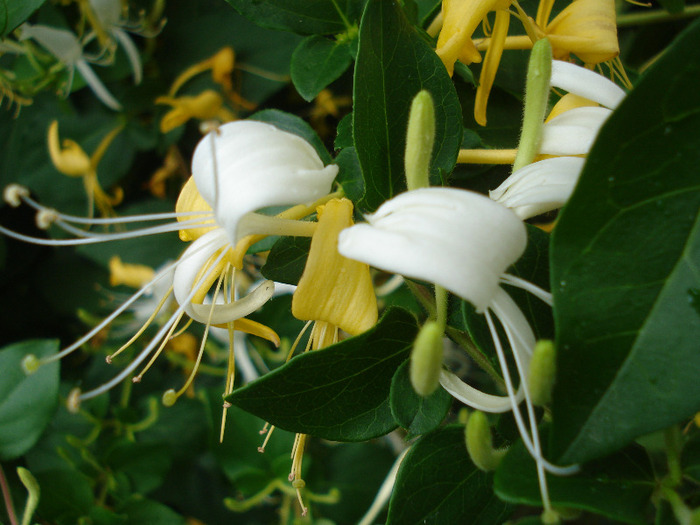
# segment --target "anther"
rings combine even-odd
[[[113,360],[112,355],[107,355],[109,356],[106,356],[105,360],[107,364],[112,364]]]
[[[30,375],[37,371],[41,365],[41,361],[33,354],[28,354],[22,359],[21,365],[23,370],[26,375]]]
[[[23,198],[29,197],[30,193],[28,189],[24,186],[17,184],[11,184],[6,186],[3,192],[3,198],[6,203],[13,207],[17,207],[20,206]]]
[[[55,222],[59,217],[58,212],[53,209],[45,208],[38,211],[36,215],[36,224],[39,229],[45,230],[49,228],[53,222]]]
[[[231,408],[232,406],[232,404],[230,402],[226,401],[223,404],[223,408],[226,409]]]
[[[69,394],[67,398],[66,405],[68,411],[73,414],[78,413],[80,407],[81,399],[80,400],[81,393],[81,389],[77,388],[72,389]]]
[[[165,392],[164,393],[162,397],[162,402],[164,406],[169,407],[173,406],[175,403],[177,399],[177,394],[174,389],[170,389]]]
[[[143,377],[139,375],[132,377],[132,383],[140,383],[142,378]],[[171,405],[167,405],[165,406],[169,406]],[[165,402],[164,403],[165,405]]]

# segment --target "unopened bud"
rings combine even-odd
[[[405,159],[405,168],[408,190],[429,187],[429,170],[435,135],[435,113],[433,99],[428,91],[422,90],[414,98],[410,110],[406,142]]]
[[[549,340],[541,340],[536,343],[534,348],[529,370],[528,385],[532,403],[537,406],[542,406],[550,403],[556,374],[556,349],[554,343]]]
[[[438,386],[443,359],[443,330],[436,321],[428,321],[421,329],[414,343],[410,363],[410,379],[415,392],[424,397],[433,393]]]
[[[493,448],[491,430],[487,417],[483,412],[475,411],[469,415],[465,431],[466,446],[470,457],[476,467],[483,471],[492,471],[496,469],[507,450]]]

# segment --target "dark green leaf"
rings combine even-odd
[[[700,22],[695,22],[654,65],[604,126],[591,152],[575,192],[561,216],[552,240],[552,283],[555,305],[559,373],[554,393],[553,456],[563,462],[579,462],[611,452],[638,436],[674,424],[700,410],[700,383],[696,374],[700,366],[700,313],[694,304],[700,285],[700,185],[696,176],[700,159]]]
[[[549,494],[552,504],[556,507],[579,509],[594,512],[622,522],[640,524],[648,523],[648,519],[651,508],[650,500],[655,488],[653,472],[647,456],[641,447],[628,447],[613,456],[585,464],[581,472],[572,476],[561,476],[547,475]],[[521,440],[513,445],[498,467],[494,482],[494,488],[499,497],[512,503],[542,506],[535,464]]]
[[[311,144],[314,148],[325,165],[331,163],[331,158],[323,143],[311,126],[303,120],[295,115],[274,109],[269,109],[260,111],[252,115],[250,119],[269,123],[274,125],[280,129],[299,136]]]
[[[390,503],[387,525],[468,523],[472,525],[490,525],[503,522],[511,510],[509,506],[496,498],[492,490],[492,476],[477,469],[470,460],[466,450],[463,425],[451,425],[425,435],[410,450],[402,462]]]
[[[33,354],[39,359],[53,355],[58,351],[58,342],[49,340],[34,340],[13,344],[0,351],[0,428],[0,459],[6,460],[21,456],[34,445],[50,420],[58,402],[59,366],[57,361],[39,367],[37,371],[29,376],[25,374],[21,365],[23,358],[29,354]]]
[[[397,426],[390,411],[389,395],[392,376],[399,364],[407,358],[417,330],[415,321],[411,315],[400,309],[393,309],[387,313],[375,327],[365,333],[324,349],[303,354],[258,380],[236,391],[226,399],[232,403],[283,429],[338,441],[360,441],[386,434]]]
[[[659,4],[667,11],[672,14],[679,14],[684,10],[685,6],[685,0],[659,0]]]
[[[125,502],[118,507],[118,513],[127,515],[129,525],[185,525],[187,520],[168,507],[156,501],[146,499],[136,496]]]
[[[342,187],[346,197],[356,203],[361,199],[364,192],[364,183],[362,177],[362,173],[357,153],[354,147],[349,147],[342,150],[337,156],[335,161],[338,165],[340,169],[337,181]]]
[[[408,21],[396,0],[373,0],[368,3],[360,28],[360,41],[354,80],[354,139],[365,183],[365,193],[361,208],[371,211],[376,209],[382,202],[405,189],[404,154],[408,116],[412,99],[423,88],[431,93],[435,105],[436,133],[431,165],[431,181],[439,186],[454,167],[462,135],[461,110],[454,86],[444,66],[431,47],[422,38]]]
[[[263,27],[290,31],[302,34],[332,34],[339,33],[347,29],[343,19],[345,15],[338,11],[336,1],[332,0],[261,0],[254,2],[247,0],[227,0],[237,11],[257,24]],[[354,3],[361,3],[359,0]]]
[[[29,16],[45,2],[45,0],[0,0],[0,38],[3,38],[7,35],[22,23],[29,18]]]
[[[291,64],[291,78],[299,94],[307,101],[313,100],[319,92],[339,77],[348,67],[352,60],[350,53],[350,45],[348,41],[336,41],[320,36],[310,36],[303,40],[293,53]]]
[[[143,443],[124,440],[115,444],[108,452],[105,461],[113,471],[126,474],[131,482],[132,491],[143,494],[147,493],[160,486],[171,464],[170,451],[164,443]]]
[[[336,130],[337,134],[334,144],[336,150],[348,148],[354,146],[353,133],[353,118],[352,113],[344,116],[339,123]]]
[[[76,470],[48,470],[34,473],[41,490],[38,509],[39,516],[52,522],[67,523],[77,523],[79,517],[87,515],[95,504],[91,486],[88,478]]]
[[[417,436],[428,432],[434,429],[443,421],[449,410],[452,400],[451,396],[443,389],[439,388],[432,394],[425,398],[417,394],[414,390],[410,380],[409,371],[410,364],[407,360],[397,370],[392,380],[390,398],[392,414],[399,425],[407,430],[406,440],[410,440]]]
[[[310,247],[311,239],[304,237],[281,237],[273,246],[261,271],[264,277],[275,281],[295,285],[297,284],[303,273]]]

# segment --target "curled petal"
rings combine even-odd
[[[572,193],[586,159],[575,157],[556,157],[536,162],[519,169],[509,177],[496,189],[489,192],[490,197],[494,200],[511,209],[523,220],[562,207],[566,202]]]
[[[483,392],[467,384],[450,371],[442,370],[440,376],[440,383],[445,390],[457,400],[477,410],[492,413],[502,413],[512,411],[512,402],[508,396],[497,396]],[[522,389],[519,389],[516,395],[516,403],[520,402],[525,398]]]
[[[48,147],[51,160],[55,168],[60,172],[68,176],[82,176],[91,172],[92,168],[90,159],[83,149],[75,142],[71,140],[65,140],[62,148],[59,137],[58,123],[55,119],[49,126],[48,135]]]
[[[498,288],[500,275],[523,254],[527,241],[525,227],[515,214],[506,208],[481,195],[468,191],[446,188],[424,188],[401,194],[384,203],[374,214],[367,217],[368,224],[357,224],[340,233],[338,249],[342,255],[388,271],[438,284],[469,301],[480,311],[485,311]]]
[[[539,151],[541,154],[556,155],[574,155],[587,154],[596,138],[599,130],[612,112],[608,108],[596,107],[579,107],[570,110],[552,119],[544,125]]]
[[[611,109],[615,109],[626,95],[624,90],[608,79],[595,72],[568,62],[553,60],[550,86],[560,88],[600,104]]]
[[[192,163],[192,172],[198,189],[204,199],[215,211],[218,224],[225,229],[233,245],[239,240],[238,224],[241,218],[248,213],[265,207],[302,204],[308,204],[329,193],[338,169],[335,165],[324,166],[315,149],[302,138],[265,123],[252,121],[238,121],[225,124],[202,139],[195,150]]]

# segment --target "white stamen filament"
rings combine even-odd
[[[375,519],[387,503],[392,493],[400,466],[410,448],[406,448],[396,459],[375,497],[370,507],[357,525],[374,525]]]
[[[554,305],[551,292],[549,292],[526,280],[511,274],[503,274],[500,280],[502,283],[522,289],[532,294],[550,306]]]

